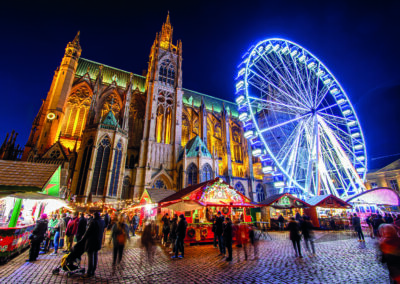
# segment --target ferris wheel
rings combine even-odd
[[[330,194],[340,197],[347,197],[363,191],[367,167],[366,149],[362,130],[355,111],[347,95],[337,80],[325,65],[311,53],[299,45],[284,39],[273,38],[262,41],[249,49],[240,65],[236,82],[236,89],[239,118],[243,123],[245,136],[251,144],[252,154],[261,160],[263,174],[273,174],[275,187],[280,188],[284,191],[294,191],[307,196]]]

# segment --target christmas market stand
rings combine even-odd
[[[160,222],[162,214],[167,212],[167,209],[159,207],[159,202],[164,199],[176,193],[176,191],[164,189],[145,189],[142,195],[139,200],[139,204],[134,205],[128,208],[127,212],[129,216],[136,214],[139,216],[140,220],[139,225],[142,226],[143,224],[143,220],[156,221]]]
[[[288,193],[283,193],[270,196],[263,201],[257,204],[263,207],[261,211],[262,219],[269,223],[271,229],[279,229],[278,219],[279,215],[282,215],[287,222],[290,217],[295,217],[296,213],[303,215],[304,209],[310,207],[310,205],[304,201]]]
[[[219,178],[211,180],[195,185],[190,186],[160,201],[159,205],[163,210],[167,209],[170,215],[177,214],[184,214],[188,223],[187,234],[185,241],[189,243],[208,242],[213,240],[214,234],[212,231],[212,220],[219,210],[224,217],[230,217],[233,223],[239,220],[242,222],[252,222],[252,218],[250,213],[250,209],[258,206],[251,203],[251,200],[237,191],[231,186]]]
[[[322,229],[344,229],[349,228],[349,211],[352,207],[350,204],[339,198],[331,194],[327,195],[322,195],[313,197],[307,200],[307,203],[311,206],[303,211],[305,214],[310,217],[314,227],[318,227]]]
[[[20,162],[0,160],[0,261],[3,262],[9,259],[10,256],[29,246],[29,237],[40,214],[52,212],[67,205],[62,199],[58,198],[60,186],[60,165],[41,164],[26,162]]]

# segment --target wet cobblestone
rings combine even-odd
[[[295,258],[291,242],[288,239],[288,233],[270,233],[272,240],[259,240],[259,259],[254,259],[252,250],[249,254],[249,260],[244,260],[243,249],[233,247],[233,262],[226,262],[224,258],[218,256],[218,250],[209,245],[189,246],[185,247],[185,260],[171,260],[167,250],[159,246],[156,247],[154,260],[151,266],[147,264],[143,249],[139,247],[139,237],[134,238],[125,251],[124,260],[120,268],[114,271],[112,267],[112,254],[110,246],[103,248],[99,253],[99,262],[95,277],[89,279],[81,280],[79,274],[69,277],[61,271],[59,275],[52,275],[52,269],[59,265],[62,254],[57,256],[41,255],[35,263],[25,263],[28,251],[16,257],[6,264],[0,267],[0,283],[225,283],[374,283],[389,283],[387,269],[378,262],[375,241],[367,238],[365,243],[360,243],[350,235],[335,233],[317,233],[316,250],[317,255],[313,257],[305,254],[303,242],[302,247],[305,258]],[[87,259],[85,253],[82,258],[82,266],[87,268]]]

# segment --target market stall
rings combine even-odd
[[[176,193],[176,191],[163,189],[145,189],[142,195],[139,200],[139,204],[134,205],[130,206],[127,210],[129,215],[137,213],[139,217],[139,225],[142,226],[144,220],[153,221],[157,221],[158,224],[157,216],[161,216],[167,211],[158,206],[160,201]]]
[[[217,178],[199,184],[190,186],[160,201],[161,208],[167,209],[170,214],[184,214],[188,223],[187,235],[185,242],[193,243],[200,242],[209,242],[213,240],[214,235],[212,231],[212,220],[219,210],[226,217],[230,217],[233,223],[237,221],[248,223],[252,222],[250,209],[257,206],[252,204],[250,199],[243,195],[221,179]]]
[[[379,214],[383,215],[386,213],[393,213],[400,214],[400,196],[398,192],[390,188],[377,188],[375,189],[367,190],[348,199],[347,202],[353,206],[352,213],[356,213],[361,218],[362,222],[365,222],[365,219],[372,214]]]
[[[349,228],[349,221],[348,210],[352,208],[352,206],[346,202],[339,198],[331,194],[329,195],[322,195],[313,197],[307,200],[307,203],[311,206],[303,211],[305,214],[310,217],[314,227],[318,227],[322,229],[344,229]]]
[[[262,221],[269,223],[271,229],[279,229],[278,218],[281,214],[285,219],[286,223],[290,217],[295,217],[296,213],[303,215],[305,207],[306,208],[311,206],[304,201],[288,193],[283,193],[281,194],[273,195],[267,198],[263,201],[258,204],[261,206],[266,207],[265,210],[262,210]]]
[[[12,255],[19,252],[29,245],[29,236],[34,228],[36,219],[43,213],[48,213],[56,210],[61,207],[67,205],[64,201],[55,196],[59,194],[60,182],[60,167],[57,165],[39,164],[24,162],[6,161],[0,160],[0,193],[2,198],[0,200],[0,261],[2,262],[8,259]]]

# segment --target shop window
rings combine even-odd
[[[109,141],[108,137],[103,139],[99,144],[97,151],[97,156],[95,164],[92,182],[91,191],[92,195],[103,195],[105,186],[105,182],[107,173],[109,158],[111,150],[110,148],[111,146],[110,139]]]
[[[190,164],[187,170],[187,174],[188,186],[193,185],[198,183],[198,169],[196,165],[192,163],[193,164]]]
[[[78,179],[77,189],[76,191],[78,195],[84,195],[85,193],[85,186],[87,179],[88,168],[89,168],[92,151],[93,147],[93,139],[89,139],[85,147],[83,155]]]
[[[117,147],[114,151],[114,157],[112,173],[110,186],[109,191],[109,196],[117,196],[118,187],[120,171],[121,166],[122,154],[122,146],[121,142],[118,142]]]

